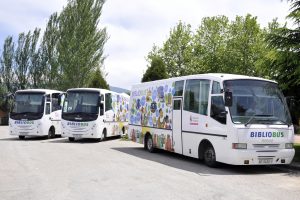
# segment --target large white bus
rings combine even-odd
[[[61,108],[61,98],[63,98],[63,92],[54,90],[42,89],[27,89],[25,90],[19,90],[15,92],[14,99],[14,104],[9,116],[9,133],[12,135],[17,135],[20,139],[24,139],[26,135],[27,136],[48,136],[48,138],[53,138],[56,134],[60,134]]]
[[[69,137],[69,141],[74,141],[75,139],[86,138],[93,138],[101,141],[108,137],[115,136],[119,136],[125,133],[128,128],[128,113],[129,95],[123,93],[121,94],[110,91],[109,90],[92,88],[75,88],[67,90],[67,92],[62,112],[62,137]]]
[[[209,166],[215,166],[218,162],[236,165],[257,165],[290,164],[295,153],[293,146],[294,131],[285,98],[280,91],[276,82],[260,78],[246,76],[226,74],[199,74],[144,83],[133,86],[131,92],[129,108],[130,112],[129,131],[129,139],[144,144],[144,148],[152,152],[157,148],[196,158],[203,160]]]

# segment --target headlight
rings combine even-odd
[[[285,149],[293,149],[293,143],[286,143],[285,145]]]
[[[232,143],[232,148],[235,149],[247,149],[247,144],[245,143]]]

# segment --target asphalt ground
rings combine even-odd
[[[195,159],[163,151],[151,154],[144,150],[142,145],[128,141],[124,141],[118,138],[114,138],[100,143],[84,139],[71,143],[65,138],[46,139],[42,138],[27,138],[21,141],[16,137],[8,135],[8,126],[0,126],[0,200],[63,200],[118,199],[123,200],[160,199],[180,200],[185,199],[189,200],[198,199],[228,199],[232,200],[237,199],[266,199],[279,200],[300,199],[300,172],[292,169],[273,166],[240,166],[222,165],[218,168],[210,168]]]

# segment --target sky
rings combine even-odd
[[[256,16],[259,23],[263,28],[276,17],[281,24],[286,23],[286,17],[289,12],[289,5],[286,0],[214,0],[212,1],[204,0],[106,0],[103,8],[99,26],[107,28],[109,39],[104,47],[104,53],[107,57],[104,63],[107,75],[106,79],[109,85],[123,88],[130,89],[133,84],[139,83],[148,65],[145,58],[155,44],[162,47],[163,42],[167,40],[171,29],[180,21],[191,25],[194,31],[200,25],[202,17],[208,17],[220,15],[226,15],[230,20],[234,20],[237,15],[244,16],[249,13],[253,16]],[[39,27],[44,30],[49,17],[54,12],[60,12],[67,3],[67,0],[53,0],[49,1],[41,0],[0,0],[0,52],[3,47],[3,42],[7,36],[12,35],[16,41],[18,33],[34,30],[35,27]]]

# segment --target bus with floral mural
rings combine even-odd
[[[64,97],[64,93],[60,91],[55,90],[43,89],[26,89],[24,90],[18,90],[14,95],[14,101],[12,109],[9,116],[9,132],[11,135],[15,135],[19,137],[19,139],[24,139],[28,136],[46,136],[49,138],[53,138],[57,135],[61,134],[61,112],[62,102]]]
[[[262,78],[227,74],[200,74],[142,83],[132,87],[129,106],[129,127],[128,132],[130,140],[143,144],[145,149],[152,152],[156,149],[162,149],[203,160],[209,166],[214,167],[220,162],[235,165],[261,165],[290,164],[295,153],[293,146],[294,133],[290,115],[285,99],[276,82]]]
[[[75,88],[71,89],[68,89],[66,95],[63,106],[62,113],[62,137],[68,137],[69,141],[74,141],[75,139],[86,138],[93,138],[99,141],[105,140],[106,137],[119,136],[126,133],[128,126],[128,113],[129,95],[123,93],[119,94],[105,89],[89,88]]]

